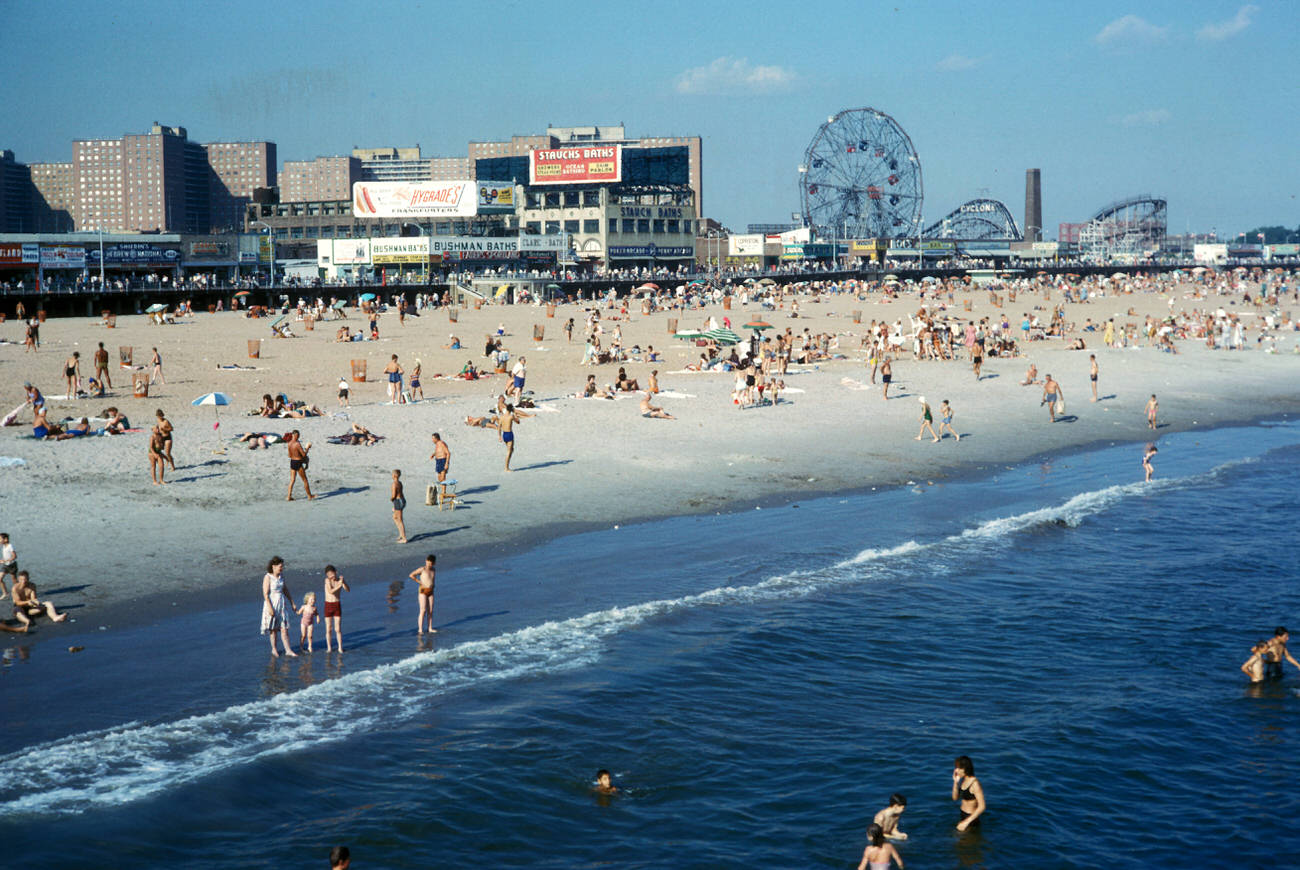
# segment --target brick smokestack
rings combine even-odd
[[[1042,240],[1041,171],[1037,167],[1026,170],[1024,221],[1023,229],[1025,241],[1033,242]]]

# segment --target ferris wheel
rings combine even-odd
[[[923,194],[921,164],[909,137],[891,116],[870,107],[840,111],[821,125],[806,152],[804,162],[799,166],[803,218],[820,236],[832,238],[895,238],[916,236],[921,229]]]

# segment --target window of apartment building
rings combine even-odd
[[[400,230],[401,228],[399,224],[390,224],[383,227],[383,231],[385,235],[392,237],[400,236]]]
[[[529,234],[540,234],[541,230],[541,221],[528,221],[525,225],[525,232]]]
[[[452,223],[453,233],[457,235],[464,235],[468,233],[469,225],[465,220],[457,220]]]
[[[599,219],[584,219],[582,232],[589,234],[595,234],[599,233],[600,222]]]
[[[670,234],[677,234],[680,232],[679,227],[679,219],[668,219],[666,222],[666,231]]]
[[[559,207],[560,205],[561,196],[559,192],[547,192],[545,195],[545,207]]]
[[[288,237],[288,231],[286,227],[279,227],[275,229],[275,236],[279,239],[283,239]]]
[[[336,229],[336,234],[337,238],[346,239],[352,237],[352,226],[338,226]]]
[[[653,222],[653,234],[663,234],[664,232],[665,223],[663,219],[655,219]]]
[[[326,225],[318,228],[317,233],[317,238],[333,238],[335,234],[335,227],[332,225]]]
[[[563,195],[564,206],[569,207],[575,207],[579,205],[580,201],[580,191],[565,191]]]
[[[291,239],[300,239],[304,238],[304,227],[300,226],[295,226],[290,228],[289,235]]]
[[[558,234],[560,231],[560,221],[545,221],[545,233],[548,235]]]
[[[609,218],[607,225],[607,233],[614,234],[618,232],[618,219],[613,218]]]
[[[564,220],[564,231],[567,233],[575,233],[579,232],[580,223],[578,219]]]
[[[637,232],[644,234],[650,232],[650,219],[637,219]]]
[[[526,196],[526,206],[529,208],[542,208],[543,198],[541,194],[535,192],[529,191]]]
[[[588,190],[583,192],[583,206],[600,206],[600,194],[599,190]]]
[[[635,224],[635,219],[622,219],[622,232],[625,234],[630,234],[635,233],[636,229]]]
[[[451,227],[449,223],[444,221],[439,221],[435,227],[435,235],[451,235]]]

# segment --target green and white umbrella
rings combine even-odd
[[[673,337],[677,339],[688,340],[692,340],[705,337],[705,333],[702,331],[694,329],[684,329],[674,333]]]
[[[705,338],[724,346],[738,344],[741,340],[740,336],[730,329],[722,328],[717,328],[704,333]]]

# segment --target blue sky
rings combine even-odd
[[[1292,0],[1240,2],[934,2],[708,3],[478,2],[74,2],[58,4],[6,0],[0,50],[5,96],[0,142],[24,161],[70,160],[72,139],[140,132],[153,121],[182,125],[199,141],[271,139],[282,160],[348,152],[354,146],[421,144],[426,155],[464,155],[465,142],[543,131],[547,124],[624,123],[630,135],[702,135],[706,213],[730,226],[787,220],[798,204],[796,167],[820,123],[840,109],[871,105],[895,117],[913,140],[924,168],[926,223],[981,193],[1003,200],[1020,219],[1025,168],[1043,169],[1044,223],[1051,238],[1059,221],[1081,220],[1109,201],[1148,191],[1168,198],[1171,230],[1236,232],[1258,224],[1300,225],[1300,95],[1297,91],[1300,8]]]

